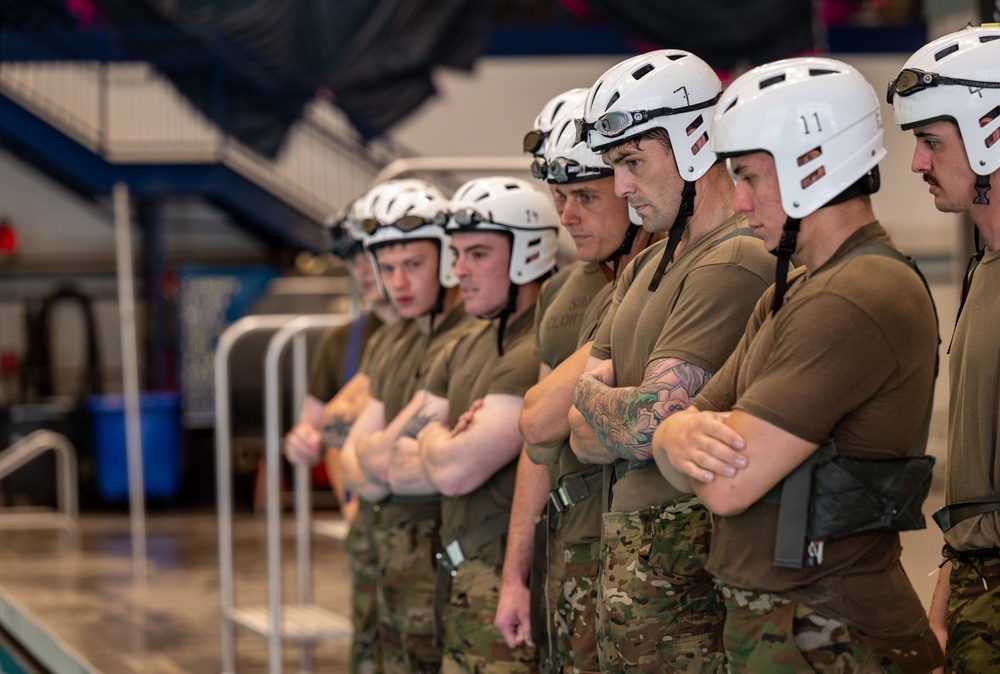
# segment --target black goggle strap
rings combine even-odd
[[[800,219],[789,217],[786,221],[779,244],[775,251],[777,258],[775,281],[775,291],[773,297],[771,311],[772,317],[781,308],[787,288],[787,276],[790,259],[796,250],[797,238],[800,228]]]
[[[990,201],[988,197],[988,192],[990,191],[991,187],[989,175],[977,175],[975,186],[977,194],[973,201],[973,204],[978,205],[989,205]]]
[[[508,288],[508,294],[507,303],[499,315],[498,336],[497,342],[498,354],[504,356],[503,343],[504,335],[509,317],[513,314],[516,309],[516,303],[519,286],[510,281]]]
[[[965,86],[973,89],[1000,88],[1000,82],[985,81],[954,78],[920,70],[907,68],[901,71],[899,75],[889,82],[886,99],[888,104],[892,104],[893,97],[897,94],[905,97],[922,91],[929,87],[935,87],[941,85]],[[900,88],[900,80],[903,80],[903,89]]]
[[[696,193],[695,182],[685,181],[683,186],[680,206],[674,222],[669,231],[666,246],[648,287],[648,292],[655,292],[665,272],[673,257],[687,224],[689,218],[694,212],[694,200]]]

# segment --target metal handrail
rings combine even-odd
[[[50,430],[37,430],[22,438],[0,453],[0,479],[4,478],[47,451],[54,451],[56,455],[57,505],[56,512],[30,513],[0,513],[0,529],[19,528],[57,528],[63,531],[72,547],[79,548],[80,541],[78,507],[77,466],[74,446],[65,436]]]
[[[268,630],[270,673],[280,674],[282,630],[280,520],[280,384],[279,369],[280,359],[288,343],[294,340],[293,364],[294,372],[293,390],[297,399],[305,392],[307,364],[304,335],[309,331],[337,327],[352,319],[349,314],[290,317],[286,315],[249,316],[234,323],[220,336],[215,358],[216,459],[219,530],[220,599],[222,626],[222,657],[224,674],[235,673],[235,627],[231,614],[234,604],[232,534],[231,427],[228,363],[234,345],[245,336],[259,331],[277,331],[270,339],[265,357],[265,421],[268,571]],[[311,593],[309,523],[310,510],[309,471],[305,466],[296,466],[295,483],[295,500],[297,547],[298,595],[299,603],[308,603]],[[307,672],[312,670],[311,653],[308,644],[303,643],[301,671]]]

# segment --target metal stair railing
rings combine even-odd
[[[344,114],[328,102],[317,99],[308,104],[301,118],[290,128],[281,152],[271,161],[224,133],[192,104],[150,63],[84,61],[48,62],[0,62],[0,92],[36,116],[113,164],[219,163],[265,189],[319,223],[366,189],[375,175],[392,157],[392,151],[378,143],[362,144]]]
[[[13,508],[0,509],[0,529],[57,529],[62,531],[71,547],[78,549],[80,545],[76,454],[73,445],[64,435],[48,430],[37,430],[20,439],[0,453],[0,480],[50,450],[56,453],[57,508],[53,511],[31,509],[25,510]]]
[[[281,583],[280,402],[280,359],[290,341],[293,345],[293,391],[297,400],[305,392],[307,367],[305,332],[332,328],[351,320],[350,314],[289,317],[262,315],[246,317],[232,324],[220,336],[215,358],[216,460],[219,531],[220,595],[222,626],[222,674],[236,674],[235,627],[241,627],[268,640],[269,674],[282,674],[282,644],[286,641],[301,644],[300,671],[306,673],[313,671],[312,645],[319,640],[349,637],[353,631],[350,619],[312,603],[310,518],[311,514],[311,482],[309,469],[302,465],[295,466],[295,510],[297,603],[283,604]],[[231,428],[229,376],[229,358],[236,343],[249,334],[263,331],[273,332],[265,356],[265,414],[268,601],[266,605],[235,606],[232,523]]]

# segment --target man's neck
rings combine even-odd
[[[444,290],[443,298],[441,304],[441,311],[437,313],[431,312],[426,313],[416,318],[415,320],[420,331],[425,335],[430,335],[435,326],[440,324],[444,317],[461,302],[460,289],[456,286]]]
[[[541,282],[530,282],[525,284],[518,286],[514,311],[508,316],[506,325],[510,325],[529,309],[535,306],[541,287]],[[490,319],[495,329],[499,327],[499,316]]]
[[[826,263],[851,235],[876,219],[869,200],[861,196],[843,203],[819,209],[802,220],[795,259],[811,273]]]
[[[694,209],[673,259],[678,259],[685,249],[694,245],[733,215],[732,205],[733,191],[733,184],[727,172],[717,167],[713,167],[703,176],[696,181],[696,191]]]

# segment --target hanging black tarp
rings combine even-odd
[[[592,8],[601,19],[625,34],[640,38],[659,48],[679,48],[695,53],[719,71],[729,71],[742,62],[757,64],[810,52],[815,47],[813,9],[813,0],[700,0],[696,2],[664,2],[660,0],[564,0],[565,5],[578,13],[582,2]]]
[[[317,90],[328,91],[366,139],[378,136],[434,93],[431,74],[436,67],[468,68],[487,43],[493,2],[478,0],[183,0],[92,0],[104,20],[128,39],[135,54],[155,64],[205,114],[239,140],[267,156],[275,156],[287,131]]]

